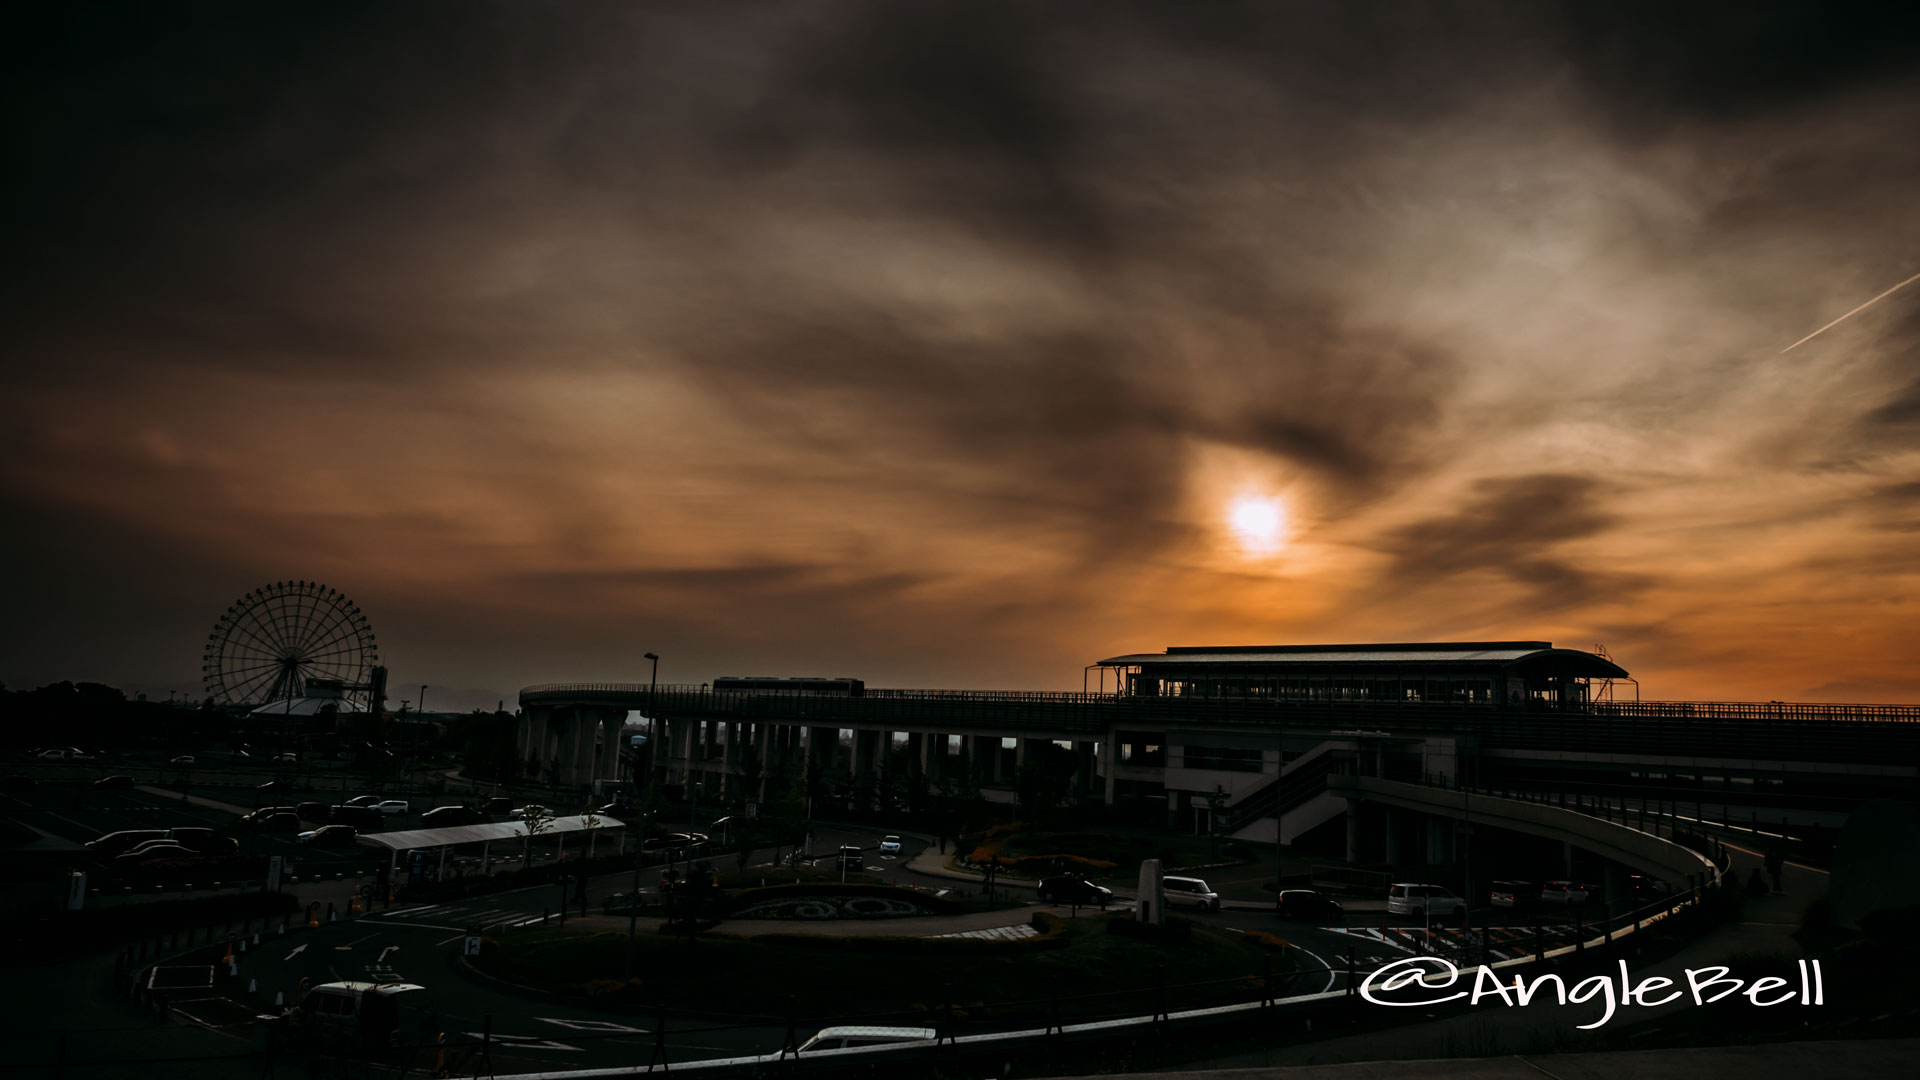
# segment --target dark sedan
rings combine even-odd
[[[302,833],[297,838],[299,842],[310,844],[315,847],[338,847],[349,848],[356,845],[357,831],[354,827],[345,825],[327,825],[313,831]]]
[[[1278,894],[1276,910],[1280,917],[1295,920],[1330,923],[1344,920],[1344,910],[1338,902],[1323,894],[1310,890],[1283,890]]]
[[[1094,905],[1104,908],[1113,899],[1111,890],[1074,875],[1061,875],[1042,880],[1038,886],[1037,894],[1040,901],[1060,904]]]

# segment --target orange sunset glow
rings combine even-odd
[[[269,579],[325,581],[366,609],[397,682],[431,683],[443,708],[489,707],[533,682],[644,679],[652,650],[664,683],[746,674],[856,676],[873,686],[1078,689],[1090,661],[1181,644],[1537,640],[1612,653],[1651,698],[1920,702],[1920,284],[1888,291],[1920,270],[1920,77],[1868,33],[1785,77],[1763,43],[1653,7],[1640,23],[1589,6],[1517,5],[1445,21],[1423,8],[1274,5],[1185,21],[1168,9],[809,4],[735,8],[479,6],[470,19],[352,6],[240,23],[142,11],[53,31],[8,78],[19,171],[10,205],[8,392],[0,400],[7,686],[86,678],[148,693],[197,692],[199,644],[225,604]]]

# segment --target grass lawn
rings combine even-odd
[[[812,1021],[841,1016],[900,1023],[929,1022],[943,1012],[949,988],[963,1022],[1032,1020],[1044,1025],[1052,1014],[1051,994],[1059,987],[1063,1019],[1151,1012],[1158,999],[1156,984],[1163,971],[1170,1010],[1257,998],[1264,964],[1270,955],[1276,979],[1291,969],[1291,949],[1271,947],[1249,936],[1193,924],[1188,942],[1149,941],[1108,931],[1108,923],[1122,914],[1064,920],[1063,945],[1041,948],[1042,942],[926,941],[918,939],[826,938],[772,942],[709,936],[690,943],[642,930],[636,961],[638,985],[624,983],[627,938],[623,931],[541,929],[511,934],[479,959],[482,970],[511,982],[594,998],[609,1006],[644,1008],[660,1003],[684,1011],[782,1016],[790,994],[798,1017]]]

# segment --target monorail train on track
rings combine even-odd
[[[863,680],[851,678],[829,678],[807,677],[786,678],[768,677],[721,677],[714,680],[711,687],[715,692],[738,691],[761,693],[779,693],[796,695],[858,697],[864,695],[865,685]]]

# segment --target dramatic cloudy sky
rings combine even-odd
[[[644,677],[650,649],[669,683],[733,674],[861,675],[874,685],[1077,689],[1089,661],[1166,645],[1522,638],[1609,649],[1654,698],[1920,701],[1920,281],[1785,354],[1783,348],[1920,270],[1920,81],[1913,5],[1859,4],[942,4],[62,5],[6,14],[5,395],[0,400],[0,679],[14,687],[84,677],[149,691],[196,687],[202,641],[225,606],[268,580],[313,579],[346,592],[371,617],[396,685],[432,684],[434,706],[489,704],[531,682]]]

